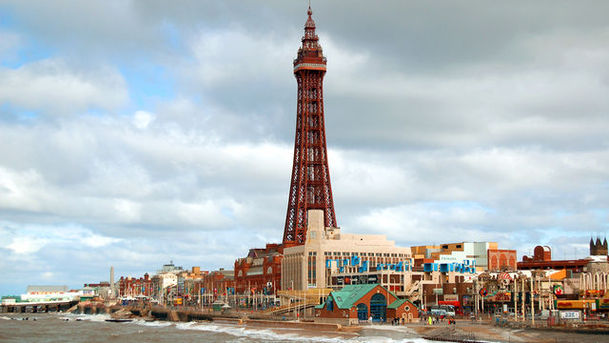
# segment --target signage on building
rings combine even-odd
[[[599,299],[599,309],[609,309],[609,298],[602,298],[604,299]]]
[[[474,274],[476,273],[475,260],[463,260],[463,262],[458,262],[436,263],[427,263],[423,264],[424,272],[428,272],[439,271],[444,273],[448,272],[467,273]]]
[[[362,261],[359,256],[351,256],[351,258],[339,259],[326,259],[326,268],[333,269],[338,269],[340,273],[345,272],[345,267],[349,266],[354,267],[358,267],[357,273],[369,272],[369,261]],[[407,271],[411,270],[411,265],[409,260],[401,261],[397,263],[392,263],[388,264],[378,263],[376,266],[376,270],[386,270],[403,271]]]
[[[553,288],[553,293],[556,295],[562,295],[564,293],[563,289],[561,285],[554,285]]]
[[[457,294],[445,294],[444,297],[444,301],[459,301],[459,295]]]
[[[488,301],[501,302],[510,302],[511,300],[511,292],[498,292],[496,293],[490,297],[489,297]]]
[[[572,320],[579,320],[580,318],[580,311],[560,311],[560,317],[561,319]]]

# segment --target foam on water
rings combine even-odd
[[[346,339],[340,338],[336,338],[324,336],[317,336],[309,337],[294,333],[278,333],[270,329],[255,329],[226,325],[209,324],[205,323],[190,322],[188,323],[181,323],[176,325],[176,328],[184,330],[195,330],[221,333],[233,336],[254,339],[264,341],[302,341],[313,342],[334,343],[342,342]]]
[[[169,322],[154,321],[134,320],[133,324],[134,323],[142,326],[153,327],[165,327],[173,325],[173,323]]]
[[[107,314],[76,314],[66,313],[68,314],[63,314],[63,316],[59,318],[61,319],[76,320],[78,320],[77,319],[90,321],[95,322],[103,322],[107,319],[111,319],[111,316]]]
[[[426,343],[430,341],[421,338],[413,338],[395,339],[387,337],[376,336],[356,337],[339,337],[317,336],[304,335],[299,333],[279,333],[275,331],[285,329],[256,329],[226,325],[222,325],[193,322],[176,324],[176,328],[183,330],[195,330],[227,334],[241,339],[248,339],[257,340],[265,342],[270,341],[288,341],[309,342],[332,343],[346,342],[361,343],[367,342],[378,343]]]
[[[427,340],[422,338],[395,338],[382,336],[383,332],[393,332],[393,336],[400,333],[409,334],[413,334],[410,330],[402,327],[380,326],[373,326],[363,328],[369,334],[353,337],[328,334],[324,335],[318,332],[308,330],[287,328],[255,328],[225,324],[201,322],[176,323],[160,321],[155,321],[149,322],[137,319],[125,325],[133,324],[146,327],[157,328],[174,326],[177,330],[193,330],[227,335],[235,338],[231,342],[267,342],[271,341],[292,342],[331,343],[347,342],[352,343],[431,343]],[[63,314],[56,315],[59,319],[72,321],[79,320],[84,320],[94,322],[105,322],[106,319],[110,319],[111,315],[105,314],[92,315],[90,314]],[[7,317],[0,317],[0,319],[11,319]],[[224,338],[223,341],[229,341]]]

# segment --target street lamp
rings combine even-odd
[[[294,284],[292,279],[291,282],[291,293],[293,294],[289,294],[289,301],[288,306],[289,304],[289,309],[291,308],[291,304],[294,299],[292,298],[295,298],[291,295],[294,294]],[[296,305],[294,302],[294,316],[296,319]]]

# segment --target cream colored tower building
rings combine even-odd
[[[290,289],[299,290],[314,288],[327,288],[330,274],[349,273],[361,272],[362,266],[366,260],[369,269],[380,263],[385,264],[394,264],[407,261],[411,264],[411,249],[407,247],[396,247],[394,241],[387,240],[385,235],[373,235],[347,234],[341,233],[340,228],[324,227],[323,210],[308,210],[307,236],[305,244],[284,249],[284,257],[281,264],[281,289],[286,290]],[[346,259],[360,261],[360,266],[349,263],[342,266],[335,261]],[[327,264],[326,260],[334,261]]]

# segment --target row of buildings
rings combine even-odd
[[[462,242],[423,246],[400,247],[383,235],[344,234],[340,228],[324,227],[323,211],[310,209],[305,240],[303,244],[285,248],[278,244],[269,244],[264,248],[250,250],[247,256],[236,260],[233,269],[202,271],[198,266],[187,269],[168,263],[153,275],[145,274],[141,277],[120,277],[114,284],[114,294],[125,301],[145,299],[167,305],[209,306],[220,301],[233,307],[264,308],[290,305],[302,301],[302,293],[320,291],[321,296],[312,299],[319,315],[328,315],[327,300],[346,292],[360,293],[378,286],[392,303],[426,310],[439,305],[451,305],[461,313],[513,313],[515,318],[521,318],[527,313],[548,310],[575,310],[592,315],[594,311],[609,310],[609,300],[604,304],[609,284],[609,266],[606,240],[590,241],[590,256],[582,259],[560,260],[553,259],[551,249],[546,246],[535,246],[532,256],[524,256],[518,262],[516,249],[500,249],[496,242]],[[109,294],[100,290],[109,288],[109,283],[85,284],[88,289],[97,288],[95,294]],[[364,315],[361,305],[359,313],[356,308],[351,309],[352,320],[361,320]],[[387,311],[376,316],[387,318]],[[409,311],[400,311],[405,316],[411,316]],[[391,309],[389,302],[385,309]]]

